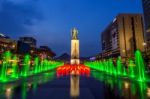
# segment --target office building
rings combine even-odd
[[[102,33],[101,37],[102,43],[102,52],[103,50],[102,56],[105,57],[115,57],[119,56],[126,57],[133,57],[136,50],[139,50],[143,52],[145,51],[144,40],[144,32],[143,23],[143,19],[141,14],[119,14],[108,26]]]
[[[10,51],[15,53],[17,48],[17,42],[16,41],[1,33],[0,34],[0,53],[2,53],[6,51]]]
[[[150,0],[142,0],[143,6],[144,17],[145,27],[145,36],[147,43],[147,47],[150,51]]]
[[[32,37],[20,37],[19,41],[21,41],[22,42],[30,45],[30,47],[35,48],[36,48],[36,39]]]

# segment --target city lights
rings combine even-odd
[[[0,99],[150,99],[150,0],[0,0]]]

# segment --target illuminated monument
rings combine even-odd
[[[78,30],[74,28],[71,30],[71,35],[72,33],[71,37],[72,35],[71,46],[71,62],[70,60],[71,64],[71,65],[78,64],[76,65],[80,64],[79,55],[79,45],[78,34]]]

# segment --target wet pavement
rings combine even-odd
[[[48,73],[44,73],[40,75],[35,76],[29,79],[26,79],[22,81],[17,83],[1,84],[0,85],[0,99],[148,99],[150,96],[150,89],[149,84],[145,83],[126,80],[123,79],[110,76],[98,72],[94,70],[91,70],[91,75],[89,76],[84,75],[80,76],[76,76],[74,75],[70,76],[56,77],[56,73],[55,71]]]

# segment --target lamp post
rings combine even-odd
[[[147,43],[143,42],[144,50],[145,54],[147,54]]]

